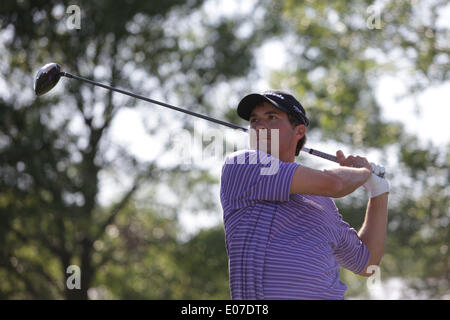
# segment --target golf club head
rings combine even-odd
[[[58,82],[61,76],[61,70],[60,66],[56,63],[47,64],[39,70],[36,76],[34,84],[34,90],[36,95],[39,96],[44,94],[51,90]]]

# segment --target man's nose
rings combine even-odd
[[[263,119],[259,119],[255,120],[253,124],[253,128],[256,130],[266,129],[267,130],[268,128],[265,120]]]

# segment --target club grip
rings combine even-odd
[[[316,156],[332,161],[338,163],[337,157],[320,151],[304,147],[303,147],[302,151],[303,151]],[[384,178],[385,173],[384,171],[380,172],[371,171],[375,174],[382,178]]]

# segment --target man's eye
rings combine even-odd
[[[271,116],[270,114],[269,119],[273,120],[271,119],[276,119],[276,116],[272,115]]]

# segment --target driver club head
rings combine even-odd
[[[36,76],[34,83],[34,90],[36,95],[39,96],[44,94],[51,90],[58,82],[61,76],[61,70],[60,66],[56,63],[48,63],[39,70]]]

